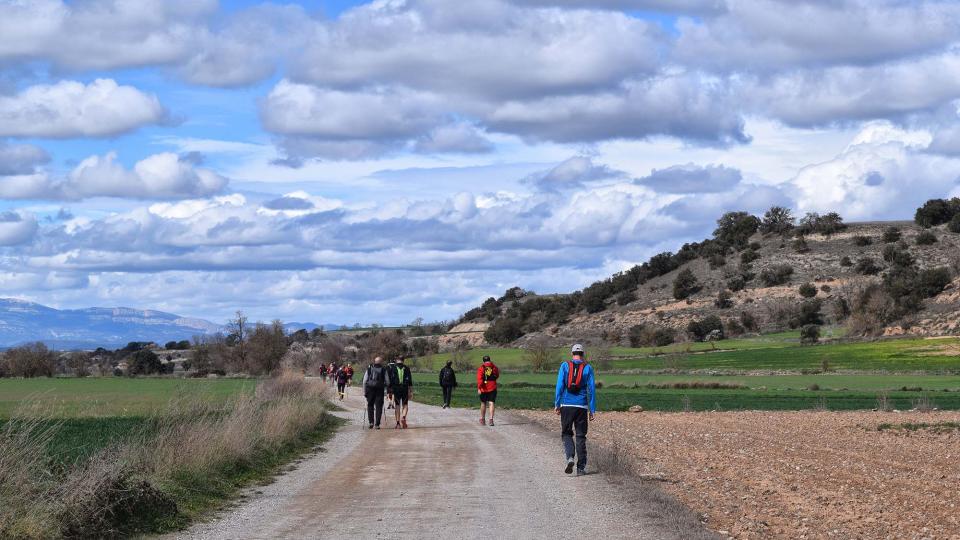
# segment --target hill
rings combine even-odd
[[[683,246],[675,253],[662,253],[637,266],[570,294],[543,296],[515,287],[463,315],[450,338],[467,340],[472,344],[522,345],[536,338],[558,345],[580,340],[595,344],[643,346],[797,328],[812,325],[846,325],[852,334],[869,335],[914,334],[928,336],[960,334],[960,228],[950,221],[951,214],[932,222],[918,218],[925,226],[912,222],[880,222],[845,224],[838,214],[809,214],[797,222],[788,211],[774,207],[763,219],[741,212],[731,212],[720,218],[713,238]],[[960,201],[953,200],[954,207],[960,209]]]

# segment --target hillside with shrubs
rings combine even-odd
[[[908,334],[931,336],[958,334],[960,323],[960,198],[931,200],[916,211],[914,222],[846,223],[839,213],[795,215],[788,209],[774,206],[759,217],[746,212],[730,212],[720,216],[711,239],[682,245],[678,251],[659,253],[643,263],[570,294],[539,295],[516,286],[464,314],[452,331],[469,327],[474,346],[482,341],[492,345],[522,345],[531,340],[548,340],[558,345],[577,340],[595,344],[633,346],[662,346],[679,341],[716,340],[743,335],[800,329],[803,341],[817,341],[823,325],[844,326],[851,337]]]

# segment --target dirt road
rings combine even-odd
[[[640,507],[625,500],[624,492],[599,473],[577,478],[565,474],[558,436],[525,421],[502,414],[496,427],[479,426],[476,412],[411,404],[410,430],[392,430],[392,410],[382,431],[367,430],[362,417],[364,401],[354,389],[342,403],[348,411],[342,415],[351,420],[326,447],[326,451],[306,459],[269,486],[261,487],[239,506],[174,537],[187,539],[314,538],[483,538],[580,538],[602,534],[604,538],[637,538],[654,539],[678,537],[667,517],[651,501]]]

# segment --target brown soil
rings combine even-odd
[[[590,441],[629,449],[639,474],[665,480],[666,489],[707,518],[708,527],[732,538],[960,538],[960,430],[877,430],[881,424],[960,422],[960,413],[802,412],[678,413],[601,413],[591,428]],[[549,426],[556,422],[553,413],[527,412],[528,416]]]

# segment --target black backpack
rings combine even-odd
[[[383,389],[385,386],[385,369],[381,366],[371,365],[368,369],[366,386],[377,389]]]
[[[454,373],[452,369],[446,367],[442,369],[441,376],[441,384],[444,386],[452,386],[454,383]]]

